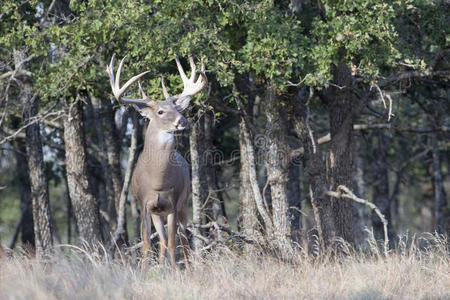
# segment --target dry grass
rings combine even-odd
[[[301,251],[297,252],[289,263],[269,256],[258,255],[240,255],[224,249],[209,254],[203,258],[193,258],[192,271],[172,271],[165,267],[153,265],[143,272],[138,265],[118,259],[113,261],[106,258],[87,254],[73,248],[57,254],[46,264],[15,254],[11,258],[0,260],[0,299],[121,299],[125,298],[140,299],[450,299],[450,261],[447,242],[432,235],[420,241],[420,251],[417,241],[402,243],[397,251],[384,258],[373,252],[364,255],[358,254],[349,255],[337,262],[326,258],[319,261]]]

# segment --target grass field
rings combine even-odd
[[[86,253],[74,247],[70,247],[56,254],[45,264],[16,253],[0,260],[0,299],[450,299],[450,261],[447,241],[428,234],[426,237],[400,244],[397,250],[390,253],[388,257],[379,256],[375,250],[365,254],[349,254],[338,260],[334,260],[324,254],[318,259],[299,250],[287,262],[268,255],[243,255],[224,249],[212,252],[202,257],[192,257],[192,267],[190,271],[182,270],[173,271],[167,267],[152,264],[143,272],[139,265],[126,257],[113,260]]]

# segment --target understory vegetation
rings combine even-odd
[[[169,267],[153,263],[143,270],[138,259],[132,255],[124,255],[112,260],[98,253],[103,251],[93,251],[89,253],[75,246],[61,246],[47,262],[39,262],[17,252],[10,257],[0,260],[0,299],[186,299],[387,299],[448,299],[450,295],[450,258],[447,254],[449,242],[438,235],[424,234],[415,237],[401,237],[398,248],[386,257],[382,256],[376,247],[368,248],[365,253],[352,251],[347,247],[347,253],[338,260],[332,255],[325,254],[317,257],[300,249],[296,250],[288,260],[283,260],[274,256],[258,254],[240,254],[225,247],[219,248],[202,256],[193,256],[191,270],[173,270]]]

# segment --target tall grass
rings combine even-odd
[[[309,255],[306,251],[298,250],[288,262],[268,255],[243,255],[224,248],[215,250],[202,257],[192,257],[191,270],[174,270],[154,263],[143,270],[136,261],[126,256],[113,260],[107,257],[85,252],[78,248],[72,247],[59,251],[45,263],[30,259],[18,253],[14,253],[11,257],[0,260],[0,299],[201,299],[450,299],[450,261],[447,240],[431,234],[417,239],[401,239],[397,249],[385,257],[377,254],[373,251],[363,254],[354,252],[337,260],[324,254],[319,258]]]

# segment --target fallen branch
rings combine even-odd
[[[383,224],[384,234],[384,255],[387,256],[389,248],[388,246],[389,242],[388,233],[388,223],[385,217],[381,212],[376,205],[364,199],[359,198],[344,185],[340,185],[335,192],[329,190],[326,194],[334,198],[346,198],[354,201],[360,203],[364,204],[370,207],[378,216]]]

